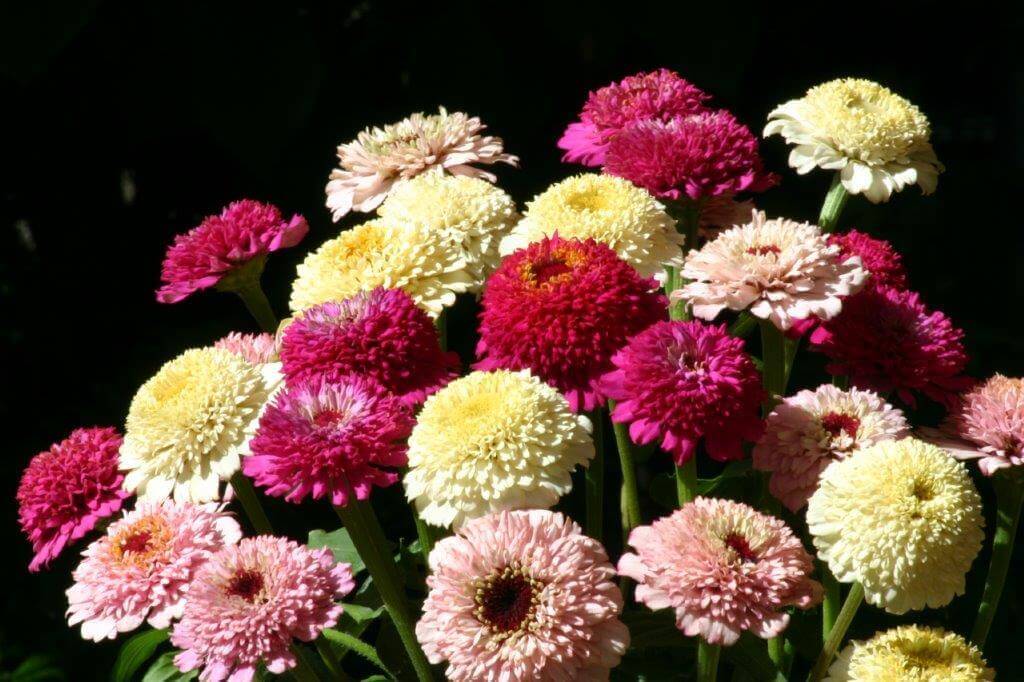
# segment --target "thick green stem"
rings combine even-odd
[[[768,640],[767,643],[768,654],[771,661],[781,670],[785,670],[785,661],[786,657],[785,650],[785,638],[781,635]]]
[[[635,467],[635,459],[632,449],[632,444],[626,424],[617,423],[613,421],[613,427],[622,473],[622,505],[626,512],[626,518],[624,518],[624,526],[628,525],[630,531],[641,523],[641,517]],[[608,405],[609,413],[614,412],[615,402],[609,399]]]
[[[844,638],[849,626],[853,620],[859,607],[863,601],[864,590],[860,583],[854,582],[851,586],[845,601],[838,615],[834,626],[825,641],[820,654],[808,678],[810,682],[818,682],[823,679],[838,649]]]
[[[822,642],[826,642],[835,624],[839,612],[841,601],[841,594],[840,585],[825,563],[820,561],[819,565],[824,591],[822,606]]]
[[[750,334],[758,325],[758,318],[746,311],[742,311],[734,322],[728,329],[729,334],[740,338],[744,338]]]
[[[256,492],[251,482],[242,472],[238,471],[232,477],[230,481],[235,494],[241,503],[246,514],[257,533],[263,535],[271,535],[275,532],[260,502]]]
[[[678,503],[680,507],[691,501],[697,497],[697,493],[698,480],[696,466],[696,452],[682,465],[677,464],[675,468],[675,474]]]
[[[1005,583],[1012,555],[1015,538],[1019,527],[1024,489],[1020,478],[1002,470],[996,473],[991,479],[996,495],[997,508],[996,515],[996,525],[988,574],[978,612],[972,632],[971,640],[979,649],[983,649],[995,615]]]
[[[786,385],[786,341],[783,333],[779,330],[768,320],[760,320],[762,347],[762,375],[764,388],[767,394],[765,410],[767,413],[785,393]]]
[[[697,678],[698,682],[715,682],[717,678],[718,665],[721,652],[721,646],[708,644],[702,637],[698,640],[697,665]]]
[[[690,250],[697,248],[701,203],[690,200],[685,200],[678,202],[670,202],[667,207],[669,213],[676,221],[676,230],[684,236],[683,253],[688,254]],[[692,318],[685,301],[679,301],[670,301],[669,308],[669,319],[674,320],[687,320]],[[666,269],[671,279],[666,286],[667,290],[671,291],[681,288],[685,283],[677,269],[671,267]]]
[[[430,666],[416,638],[410,607],[401,582],[401,577],[387,548],[387,542],[374,512],[369,502],[351,499],[346,506],[336,506],[335,510],[347,530],[360,556],[363,560],[370,574],[411,661],[419,682],[427,682],[434,679]]]
[[[446,351],[448,350],[447,325],[447,315],[448,309],[444,308],[439,314],[435,321],[435,326],[437,330],[439,343],[441,349]]]
[[[278,321],[262,288],[258,278],[250,283],[235,290],[242,300],[250,313],[265,332],[273,334],[277,331]]]
[[[593,440],[596,453],[585,472],[586,509],[585,514],[585,529],[588,536],[602,542],[603,532],[603,519],[605,464],[604,459],[604,415],[602,409],[596,409],[589,414],[593,424]]]
[[[425,562],[427,562],[434,545],[434,530],[422,519],[417,510],[414,503],[410,504],[422,556]]]
[[[823,203],[818,220],[818,224],[824,233],[833,232],[838,222],[839,217],[849,197],[849,195],[841,183],[840,172],[835,172],[832,183]]]

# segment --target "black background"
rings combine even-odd
[[[228,331],[254,329],[238,300],[211,292],[170,307],[154,301],[161,258],[170,238],[237,197],[267,200],[308,217],[312,230],[304,245],[272,258],[264,283],[279,313],[283,312],[295,265],[305,252],[338,232],[323,204],[323,186],[334,161],[334,147],[368,125],[391,122],[417,110],[434,111],[438,105],[479,115],[522,161],[522,170],[499,170],[501,185],[521,202],[578,168],[561,165],[555,142],[590,90],[644,68],[673,67],[758,131],[770,109],[821,81],[848,74],[876,79],[909,98],[931,117],[935,150],[948,168],[932,198],[908,189],[885,206],[852,199],[842,221],[891,240],[905,256],[913,287],[966,330],[974,375],[1021,374],[1021,187],[1021,77],[1014,19],[984,2],[963,9],[936,3],[817,3],[805,9],[779,3],[674,3],[664,6],[632,0],[628,3],[519,5],[498,9],[482,3],[180,3],[125,2],[23,3],[0,22],[1,131],[0,275],[3,454],[2,499],[12,500],[20,472],[31,456],[79,425],[120,424],[136,387],[183,348],[209,343]],[[16,529],[14,505],[6,502],[3,528],[5,609],[0,624],[0,670],[33,650],[57,653],[72,679],[103,678],[118,645],[86,645],[62,621],[74,551],[41,575],[28,576],[29,547]],[[785,166],[785,145],[775,137],[762,146],[768,167],[783,175],[783,184],[757,200],[771,214],[815,218],[829,179],[823,172],[799,178]],[[1018,560],[995,627],[990,659],[1009,679],[1020,662]]]

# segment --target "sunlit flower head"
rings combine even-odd
[[[268,333],[252,334],[247,334],[232,332],[214,343],[214,347],[228,350],[255,365],[260,365],[279,362],[278,347],[274,336]]]
[[[904,625],[876,634],[867,641],[851,641],[838,655],[829,670],[824,682],[983,682],[995,679],[995,672],[987,666],[980,650],[956,633],[917,625]]]

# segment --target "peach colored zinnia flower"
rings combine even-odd
[[[270,363],[279,362],[278,348],[275,337],[269,333],[253,334],[247,334],[232,332],[214,343],[214,347],[227,350],[245,359],[253,365],[261,365]]]
[[[447,662],[447,679],[470,682],[539,682],[572,680],[606,680],[629,645],[629,632],[619,618],[623,605],[622,595],[613,580],[615,572],[601,544],[582,534],[579,526],[561,514],[542,510],[498,512],[466,523],[455,536],[442,539],[430,554],[429,592],[416,633],[431,664]]]

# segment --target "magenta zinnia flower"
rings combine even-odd
[[[278,674],[296,666],[297,660],[291,648],[293,640],[314,641],[324,629],[335,625],[343,609],[336,601],[355,588],[349,564],[336,563],[328,548],[312,550],[286,538],[261,536],[245,539],[215,555],[195,579],[181,620],[174,626],[171,643],[182,650],[173,661],[182,672],[203,668],[199,678],[205,682],[250,682],[262,662],[270,672]]]
[[[611,84],[590,93],[577,122],[570,123],[558,144],[559,149],[566,150],[562,161],[581,163],[588,166],[603,165],[609,141],[624,128],[633,122],[649,120],[666,121],[705,111],[704,102],[711,97],[671,70],[662,68],[651,72],[642,72],[625,78],[620,82]]]
[[[268,333],[254,334],[247,334],[232,332],[214,343],[214,348],[222,348],[242,357],[252,364],[259,365],[271,363],[279,361],[277,343],[273,335]]]
[[[447,679],[468,682],[542,682],[568,680],[607,680],[610,669],[616,666],[629,644],[629,632],[619,618],[624,601],[614,580],[615,572],[601,543],[582,534],[580,527],[562,514],[543,510],[498,512],[469,521],[453,536],[439,541],[429,556],[428,595],[415,633],[431,663],[447,662]]]
[[[720,461],[743,458],[742,442],[757,440],[763,428],[758,413],[764,395],[760,375],[744,349],[743,340],[729,336],[724,326],[710,326],[697,322],[661,321],[636,336],[611,359],[617,369],[603,377],[599,385],[607,397],[618,401],[610,417],[617,423],[628,423],[631,440],[643,445],[660,438],[662,448],[671,453],[679,465],[692,457],[699,441],[703,438],[709,456]]]
[[[232,517],[210,505],[200,506],[185,502],[152,502],[140,500],[135,509],[108,527],[106,535],[89,545],[83,554],[83,559],[73,573],[74,585],[66,591],[69,600],[68,621],[71,626],[81,622],[82,638],[98,641],[138,628],[144,621],[156,628],[168,628],[172,619],[180,617],[183,611],[186,593],[200,568],[218,551],[237,542],[241,536],[240,526]]]
[[[184,234],[178,235],[169,249],[162,266],[161,279],[165,284],[157,291],[157,300],[163,303],[176,303],[198,291],[226,283],[225,279],[250,264],[257,269],[256,276],[262,269],[261,262],[269,253],[298,244],[308,232],[308,224],[302,216],[296,214],[286,221],[278,208],[270,204],[245,199],[230,204],[218,215],[207,216],[199,226]]]
[[[596,388],[598,378],[612,368],[610,357],[624,345],[629,337],[665,316],[666,299],[657,292],[656,280],[643,278],[608,247],[593,240],[564,240],[555,235],[511,254],[488,279],[483,295],[476,369],[526,369],[564,393],[574,411],[591,410],[605,401]]]
[[[343,301],[326,303],[304,310],[284,331],[281,347],[282,368],[289,384],[321,375],[330,381],[354,374],[368,376],[399,397],[408,405],[416,405],[459,375],[460,363],[457,353],[441,351],[435,326],[428,315],[402,290],[378,288],[368,292],[361,292]]]
[[[851,228],[847,233],[829,235],[827,241],[830,246],[836,246],[840,248],[839,260],[844,262],[853,257],[859,257],[862,267],[870,273],[868,286],[884,286],[900,289],[907,288],[907,275],[902,262],[902,257],[888,241],[877,239]]]
[[[278,395],[262,415],[256,436],[249,442],[252,455],[243,459],[242,470],[271,496],[283,496],[288,502],[299,502],[310,494],[315,500],[328,495],[333,505],[346,505],[353,495],[360,500],[368,499],[373,486],[386,487],[399,480],[395,469],[407,463],[405,439],[411,434],[413,419],[410,411],[394,396],[368,378],[351,376],[330,382],[318,377],[296,382]]]
[[[67,438],[35,456],[24,471],[17,492],[20,526],[32,544],[34,555],[28,570],[35,572],[49,565],[67,545],[79,539],[94,528],[99,521],[117,512],[130,494],[122,489],[123,475],[118,472],[119,450],[123,439],[116,429],[109,427],[75,429]]]
[[[956,393],[970,386],[974,381],[962,374],[968,359],[962,343],[963,333],[943,313],[927,309],[917,293],[888,287],[870,287],[844,301],[842,314],[822,324],[811,336],[812,349],[824,353],[832,361],[825,367],[831,375],[848,375],[852,385],[885,395],[892,391],[904,402],[913,407],[916,403],[913,392],[918,391],[950,408],[956,405]]]
[[[784,610],[790,607],[809,609],[821,600],[822,586],[812,579],[813,561],[798,538],[781,520],[760,513],[745,504],[723,499],[697,498],[672,514],[631,531],[629,543],[637,552],[624,554],[619,560],[618,572],[637,581],[636,599],[652,609],[673,608],[678,628],[688,636],[700,636],[712,644],[732,645],[745,630],[765,639],[777,636],[787,627],[790,617]]]

